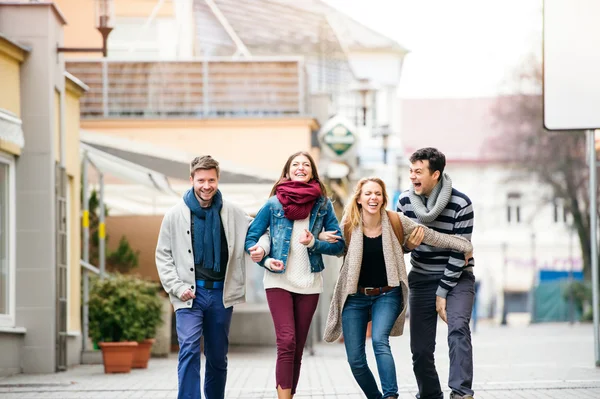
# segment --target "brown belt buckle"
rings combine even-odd
[[[372,287],[365,287],[364,290],[364,295],[369,296],[373,295],[369,292],[376,290],[376,288]]]

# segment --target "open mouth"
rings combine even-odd
[[[368,208],[371,209],[376,210],[378,208],[379,204],[380,203],[374,202],[369,202],[367,205]]]
[[[417,189],[421,188],[422,184],[418,182],[414,182],[413,185],[415,189]]]

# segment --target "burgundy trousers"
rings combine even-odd
[[[268,288],[266,292],[266,296],[275,327],[277,348],[276,379],[276,387],[293,390],[291,394],[295,394],[299,378],[303,352],[312,319],[318,303],[319,294],[297,294],[278,288]]]

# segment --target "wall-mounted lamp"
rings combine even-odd
[[[359,95],[362,101],[361,109],[362,111],[362,126],[367,126],[367,113],[368,105],[367,107],[368,100],[368,96],[375,90],[371,84],[370,80],[366,78],[359,78],[356,83],[352,85],[351,90]]]
[[[72,48],[58,47],[57,50],[59,53],[64,52],[102,52],[103,56],[107,57],[107,39],[114,26],[114,7],[113,0],[95,0],[95,13],[96,27],[101,34],[103,39],[103,44],[102,48]]]

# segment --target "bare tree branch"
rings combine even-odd
[[[585,274],[589,277],[590,265],[590,236],[589,221],[588,168],[586,162],[586,139],[584,131],[552,132],[543,129],[543,99],[541,95],[531,95],[521,94],[500,97],[492,112],[502,137],[495,139],[495,151],[515,168],[511,176],[511,180],[535,179],[550,188],[555,199],[562,199],[566,210],[572,215],[573,227],[577,233],[581,246]],[[542,83],[541,67],[538,62],[532,61],[515,74],[517,80],[530,83],[535,82],[540,88]]]

